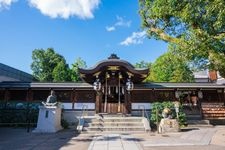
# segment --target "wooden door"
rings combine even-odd
[[[116,114],[117,113],[128,113],[126,111],[125,104],[123,103],[120,104],[120,110],[119,108],[119,104],[117,103],[107,103],[106,113]],[[104,103],[102,103],[101,108],[102,112],[104,112]]]

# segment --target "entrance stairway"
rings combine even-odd
[[[188,127],[212,127],[212,125],[211,125],[209,120],[203,119],[202,116],[201,107],[197,106],[183,106],[183,110],[186,115],[187,123],[188,123]]]
[[[113,115],[107,114],[99,114],[94,118],[85,118],[85,122],[84,125],[82,133],[83,132],[110,132],[114,133],[128,132],[135,132],[133,133],[140,132],[145,132],[144,122],[143,121],[143,117],[135,117],[127,116],[120,114]]]

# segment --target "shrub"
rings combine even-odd
[[[152,103],[151,117],[150,119],[152,126],[156,126],[157,124],[157,120],[159,123],[162,118],[163,118],[162,113],[163,109],[165,108],[169,108],[171,111],[171,118],[176,118],[176,114],[174,106],[174,103],[170,101],[165,101],[163,102],[156,102]],[[184,126],[186,123],[186,116],[181,105],[179,107],[178,119],[179,123],[180,126]]]

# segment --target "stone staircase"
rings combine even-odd
[[[183,110],[186,115],[186,119],[189,120],[201,120],[202,118],[201,112],[201,108],[200,108],[197,106],[183,106]]]
[[[214,127],[213,126],[210,122],[211,121],[207,120],[203,119],[205,120],[187,120],[188,126],[189,127],[208,127],[206,128],[210,127]]]
[[[188,123],[188,127],[213,127],[210,123],[210,121],[206,119],[203,119],[201,109],[201,107],[197,106],[184,106],[183,108],[186,115],[187,123]]]
[[[83,132],[110,132],[114,133],[128,132],[135,132],[133,133],[140,132],[145,132],[145,129],[143,121],[142,122],[143,118],[141,117],[135,117],[119,115],[97,115],[93,118],[85,118],[85,122],[82,133]]]

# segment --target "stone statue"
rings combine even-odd
[[[47,102],[42,102],[44,106],[56,106],[57,105],[57,101],[56,96],[54,91],[52,90],[50,95],[48,97],[46,101]]]
[[[162,114],[163,118],[169,118],[170,120],[171,116],[171,110],[168,108],[164,108],[164,111],[163,109]]]

